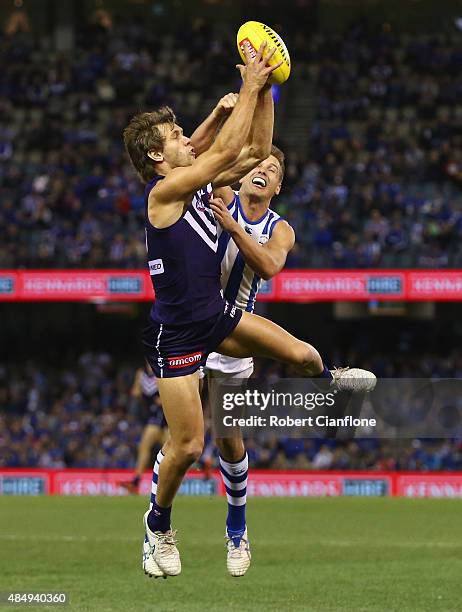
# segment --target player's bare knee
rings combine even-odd
[[[203,450],[203,440],[193,439],[183,442],[176,447],[175,453],[180,464],[188,467],[198,461],[202,454]]]
[[[295,360],[294,364],[300,372],[307,376],[315,376],[320,374],[323,369],[323,363],[320,355],[316,349],[308,343],[300,342],[295,352]]]

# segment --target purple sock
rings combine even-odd
[[[323,367],[323,371],[319,376],[319,378],[325,378],[331,380],[333,379],[333,377],[329,369],[324,365]]]
[[[159,531],[165,533],[171,529],[171,506],[166,508],[156,505],[158,504],[154,501],[150,512],[148,516],[147,521],[149,528],[152,532]]]

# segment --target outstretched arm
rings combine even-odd
[[[285,221],[278,222],[267,244],[261,245],[245,232],[244,228],[234,220],[224,202],[219,198],[211,199],[210,206],[223,229],[228,232],[236,244],[247,265],[259,276],[265,280],[270,279],[282,270],[289,252],[295,244],[295,234],[291,226]]]
[[[259,94],[248,139],[239,156],[235,163],[228,169],[222,172],[215,180],[213,184],[214,188],[214,193],[217,197],[222,198],[227,205],[234,199],[234,193],[229,186],[239,180],[270,155],[273,136],[274,120],[274,106],[271,89],[271,86],[267,84]]]
[[[211,147],[217,135],[219,128],[231,113],[236,104],[239,95],[235,93],[229,93],[221,98],[211,113],[195,130],[191,137],[191,143],[195,150],[197,156],[201,155]]]
[[[270,52],[267,57],[262,58],[266,46],[264,42],[253,60],[248,54],[247,66],[239,66],[243,80],[243,85],[237,102],[229,118],[218,135],[210,149],[196,159],[194,163],[190,166],[175,168],[161,181],[155,186],[150,195],[150,203],[179,205],[183,206],[185,199],[201,187],[212,181],[227,168],[235,164],[248,137],[251,126],[259,91],[264,87],[270,75],[281,63],[267,67],[267,61],[275,52]]]

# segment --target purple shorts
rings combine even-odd
[[[205,366],[208,355],[217,349],[223,340],[231,334],[239,322],[242,315],[241,310],[225,301],[223,306],[223,310],[216,315],[203,321],[181,325],[171,325],[154,322],[149,316],[147,325],[143,331],[142,341],[146,358],[157,377],[162,378],[178,377],[190,374],[198,370],[201,366]]]
[[[163,428],[167,427],[167,423],[162,409],[158,407],[157,411],[153,411],[149,416],[148,421],[147,419],[146,425],[152,425],[157,426],[161,428]]]

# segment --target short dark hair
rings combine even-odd
[[[282,181],[285,173],[285,156],[283,152],[277,146],[273,145],[271,147],[271,155],[275,157],[278,161],[280,166],[281,174],[280,178],[282,183]]]
[[[154,162],[148,156],[149,151],[162,151],[165,143],[165,138],[158,126],[165,123],[174,124],[176,120],[175,114],[171,108],[166,105],[154,111],[139,113],[133,117],[123,132],[123,136],[125,147],[132,163],[137,172],[143,181],[148,182],[153,179],[156,173]]]

